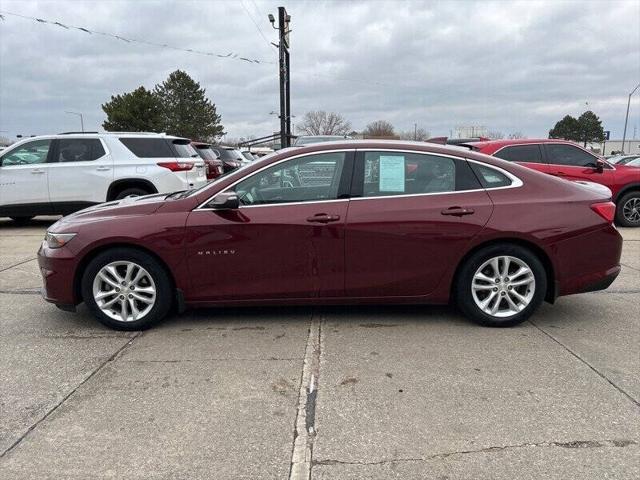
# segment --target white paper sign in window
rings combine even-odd
[[[392,156],[381,156],[379,158],[379,165],[380,169],[379,174],[379,192],[405,192],[405,157],[396,155]]]

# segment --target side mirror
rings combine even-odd
[[[604,169],[605,163],[603,160],[599,159],[596,162],[596,166],[595,168],[597,173],[603,173]]]
[[[234,192],[223,192],[215,196],[207,205],[208,207],[219,210],[229,210],[238,209],[240,205],[239,196]]]

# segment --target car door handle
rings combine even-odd
[[[461,216],[474,214],[475,212],[474,210],[470,208],[456,207],[451,207],[449,208],[441,211],[441,215]]]
[[[555,173],[555,175],[560,176],[567,176],[568,174],[564,172],[560,171],[559,171]]]
[[[40,169],[35,169],[31,170],[31,173],[34,174],[44,174],[45,172],[44,170]]]
[[[95,169],[98,171],[109,171],[111,168],[107,166],[100,166]]]
[[[324,214],[317,214],[313,216],[307,218],[307,222],[318,223],[326,223],[335,222],[341,219],[339,215],[332,215],[326,214],[322,213]]]

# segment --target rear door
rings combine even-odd
[[[427,295],[437,287],[443,275],[460,256],[473,237],[484,227],[492,212],[492,203],[465,159],[440,155],[401,151],[370,150],[357,152],[353,193],[348,213],[345,237],[346,273],[346,295],[352,297],[406,297]]]
[[[62,138],[54,141],[52,162],[49,166],[49,190],[52,204],[63,212],[67,206],[72,210],[80,208],[85,204],[100,203],[106,201],[108,189],[114,179],[113,159],[105,144],[100,138],[83,136],[75,138]]]
[[[50,157],[52,140],[46,139],[29,141],[19,146],[4,152],[0,157],[0,214],[10,216],[23,214],[28,215],[49,213],[51,209],[48,184],[48,161]]]
[[[237,193],[241,200],[241,206],[236,210],[216,210],[204,207],[193,211],[187,219],[187,251],[188,265],[192,281],[189,299],[195,301],[279,299],[305,299],[317,297],[338,297],[344,295],[344,228],[349,202],[347,195],[351,179],[352,163],[352,152],[342,151],[310,154],[288,159],[255,173],[229,188]]]
[[[545,143],[544,148],[549,165],[549,173],[556,176],[570,180],[585,180],[606,185],[613,185],[615,172],[614,168],[605,163],[603,172],[599,172],[597,168],[598,157],[590,153],[575,145],[560,143]]]

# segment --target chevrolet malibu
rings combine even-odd
[[[83,301],[99,321],[112,328],[127,330],[145,329],[157,323],[172,312],[191,307],[256,305],[395,304],[456,304],[468,319],[487,326],[512,326],[527,320],[545,300],[553,304],[557,297],[607,288],[620,272],[621,237],[612,223],[616,208],[607,194],[493,157],[458,148],[408,142],[347,140],[279,151],[232,172],[199,189],[164,195],[152,195],[101,204],[67,216],[50,227],[39,251],[39,264],[44,281],[44,299],[70,311]]]

